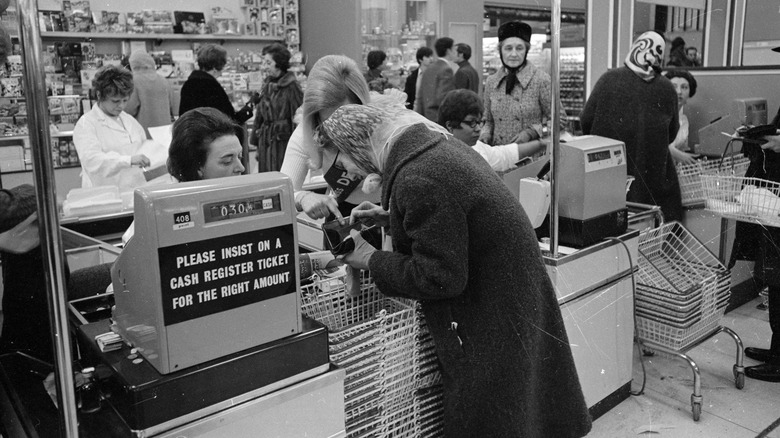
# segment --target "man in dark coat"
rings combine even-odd
[[[627,201],[660,206],[666,221],[682,220],[682,206],[680,189],[674,162],[668,147],[677,134],[679,127],[677,96],[673,84],[657,70],[663,57],[664,39],[658,33],[650,31],[643,34],[635,41],[623,67],[609,70],[599,78],[580,116],[583,133],[615,139],[625,143],[628,171],[635,179],[627,196]]]
[[[756,347],[745,347],[745,356],[762,364],[745,367],[745,372],[748,377],[759,380],[773,382],[780,382],[780,227],[765,226],[741,221],[736,223],[735,239],[729,268],[733,267],[737,260],[755,260],[754,275],[760,284],[766,285],[768,290],[768,303],[769,323],[772,335],[768,348]],[[761,145],[745,143],[742,149],[743,154],[750,158],[750,164],[745,174],[746,178],[759,178],[780,184],[780,135],[765,136],[766,142]],[[780,131],[780,109],[772,122]],[[780,47],[772,50],[780,52]]]
[[[480,77],[478,73],[469,62],[472,52],[471,47],[463,42],[456,45],[456,61],[458,68],[454,76],[455,89],[468,89],[478,94],[479,94],[480,82]]]
[[[423,123],[417,123],[401,109],[396,114],[370,105],[344,105],[322,124],[323,142],[339,150],[338,164],[354,171],[357,162],[372,162],[369,166],[357,164],[359,174],[374,165],[381,177],[382,203],[389,211],[366,202],[353,211],[353,219],[373,210],[376,218],[388,219],[395,251],[366,251],[366,241],[354,234],[356,250],[342,259],[355,268],[369,268],[379,290],[386,295],[419,299],[435,344],[443,378],[444,398],[444,437],[580,437],[588,433],[592,424],[582,393],[555,291],[544,266],[534,231],[521,206],[484,159],[458,141]],[[364,132],[349,135],[372,123],[374,134]]]
[[[438,59],[428,66],[423,74],[414,109],[428,119],[434,122],[438,122],[438,111],[440,104],[447,92],[454,89],[454,73],[448,61],[454,59],[453,40],[447,37],[444,37],[437,40],[435,44],[435,48]]]
[[[420,84],[421,76],[427,67],[433,60],[433,50],[427,47],[420,47],[416,53],[416,59],[419,67],[411,72],[411,73],[406,80],[404,90],[407,96],[406,108],[410,109],[414,109],[414,105],[416,97],[417,90]]]
[[[253,115],[252,108],[253,102],[240,110],[236,111],[223,87],[217,80],[227,62],[227,51],[220,46],[213,44],[205,44],[198,51],[197,60],[200,70],[193,71],[183,85],[180,92],[179,116],[191,109],[201,107],[210,107],[218,109],[230,117],[241,126]]]

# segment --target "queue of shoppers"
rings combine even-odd
[[[312,66],[305,92],[289,69],[291,53],[279,43],[267,46],[262,57],[266,78],[261,95],[236,111],[217,80],[226,64],[226,51],[218,45],[203,45],[197,55],[199,67],[182,87],[178,112],[167,88],[158,93],[142,90],[152,82],[153,58],[144,52],[130,57],[134,73],[113,65],[101,68],[93,82],[97,103],[75,126],[73,137],[81,162],[83,187],[111,184],[127,190],[145,184],[142,171],[151,161],[139,150],[147,139],[146,129],[176,118],[167,168],[178,181],[218,178],[243,173],[244,123],[255,117],[249,143],[256,147],[260,172],[280,170],[292,179],[296,209],[315,219],[373,220],[392,236],[391,248],[376,248],[354,233],[355,249],[339,259],[352,269],[368,269],[382,294],[419,300],[434,340],[444,384],[444,428],[446,437],[586,436],[592,424],[553,285],[547,274],[533,228],[517,200],[507,191],[497,173],[514,168],[519,160],[545,151],[552,108],[551,77],[528,61],[532,30],[529,24],[513,20],[498,28],[500,70],[486,79],[482,95],[470,63],[471,48],[444,36],[435,42],[436,60],[431,49],[416,51],[420,68],[413,77],[412,97],[388,86],[382,74],[388,56],[380,51],[370,52],[365,75],[354,61],[342,55],[326,55]],[[583,132],[616,139],[625,143],[628,173],[636,178],[626,199],[660,206],[667,221],[682,220],[681,197],[674,162],[691,163],[697,157],[687,152],[688,123],[682,108],[696,92],[696,81],[688,71],[661,72],[667,40],[652,30],[637,37],[622,67],[608,71],[596,83],[580,116]],[[777,232],[739,227],[735,257],[757,259],[770,292],[770,323],[774,336],[768,348],[748,347],[746,355],[765,364],[748,368],[748,377],[780,382],[780,318]],[[30,187],[0,191],[0,232],[6,232],[34,215]],[[749,175],[778,181],[776,154],[780,151],[780,135],[751,150]],[[14,325],[0,335],[0,351],[28,349],[50,361],[52,357],[19,341],[26,336],[19,318],[24,312],[12,302],[4,307]],[[3,274],[13,286],[15,257],[36,268],[42,263],[38,253],[23,259],[8,246],[0,248],[4,255]],[[310,170],[321,171],[330,191],[324,194],[303,189],[303,181]],[[673,44],[674,60],[684,53],[684,42]],[[303,119],[297,124],[293,116],[300,107]],[[40,320],[29,325],[40,333]]]

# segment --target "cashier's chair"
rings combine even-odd
[[[71,273],[68,283],[68,293],[67,297],[68,301],[84,298],[105,293],[108,286],[111,282],[111,278],[110,269],[113,263],[112,262],[79,269]]]

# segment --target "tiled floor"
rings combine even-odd
[[[703,400],[701,417],[698,422],[693,422],[690,400],[693,389],[693,371],[683,360],[657,354],[651,357],[644,356],[647,379],[644,395],[630,397],[595,421],[589,437],[595,438],[642,437],[691,437],[724,438],[761,437],[780,438],[780,426],[768,433],[768,428],[780,419],[780,383],[767,383],[747,378],[743,390],[736,389],[732,372],[732,368],[736,360],[736,344],[728,334],[720,333],[687,352],[700,369]],[[768,347],[770,336],[767,312],[756,308],[762,299],[756,299],[726,314],[720,324],[730,328],[740,336],[745,346]],[[639,390],[642,380],[642,369],[635,351],[633,391]],[[743,363],[747,366],[757,364],[746,357]]]

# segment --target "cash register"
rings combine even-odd
[[[582,248],[601,241],[610,236],[619,236],[627,230],[627,215],[626,192],[627,168],[624,143],[613,139],[592,135],[587,135],[573,138],[560,144],[560,175],[565,175],[565,179],[559,184],[557,202],[559,213],[559,230],[558,235],[560,243],[570,248]],[[529,205],[537,205],[543,203],[530,201],[525,194],[520,194],[520,201],[530,216]],[[542,224],[537,230],[538,237],[549,237],[549,227]],[[505,176],[505,183],[509,184]]]
[[[338,436],[344,429],[343,371],[330,369],[326,327],[301,315],[296,219],[291,181],[281,173],[272,172],[136,189],[134,196],[135,231],[111,269],[115,305],[110,319],[80,325],[78,335],[83,357],[96,365],[106,404],[121,417],[128,430],[139,437],[173,432],[174,436],[247,436],[278,433],[290,436]],[[302,410],[312,412],[305,420],[279,421]],[[98,342],[113,333],[121,335],[121,345]]]

